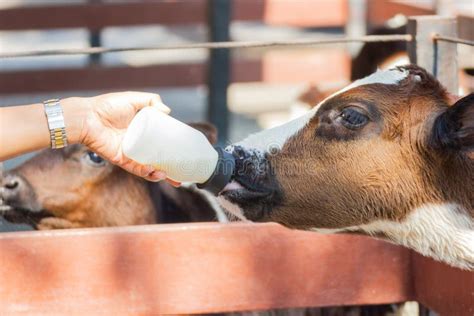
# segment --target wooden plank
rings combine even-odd
[[[267,0],[265,6],[264,21],[269,24],[274,25],[289,25],[301,27],[313,27],[317,26],[338,27],[344,26],[348,18],[348,5],[347,0],[300,0],[296,1],[290,0]]]
[[[468,316],[474,315],[474,272],[470,272],[450,267],[444,264],[422,256],[417,254],[413,254],[413,272],[414,277],[413,282],[417,299],[422,304],[435,311],[440,315],[451,316],[449,315]]]
[[[141,67],[98,67],[71,69],[37,70],[0,72],[0,94],[30,93],[54,91],[103,90],[109,90],[156,87],[191,86],[206,84],[207,68],[206,64],[170,64]],[[231,82],[256,82],[260,81],[272,83],[331,82],[343,82],[349,78],[350,58],[348,54],[340,50],[317,50],[312,51],[275,51],[266,53],[261,60],[233,60],[231,68]]]
[[[204,23],[206,16],[205,0],[194,0],[192,1],[174,1],[156,2],[152,1],[131,3],[90,3],[70,5],[58,5],[15,7],[0,10],[0,30],[50,29],[55,28],[73,28],[86,27],[92,29],[99,29],[110,26],[123,26],[153,24],[160,24],[171,25]]]
[[[406,16],[427,15],[435,14],[435,9],[421,4],[417,4],[416,1],[408,2],[408,1],[380,0],[367,0],[367,18],[368,24],[373,27],[382,25],[389,19],[393,17],[397,14],[402,14]]]
[[[71,69],[61,69],[33,71],[5,72],[0,72],[0,94],[29,93],[55,91],[102,90],[126,89],[150,87],[193,86],[205,83],[205,66],[202,64],[180,64],[178,65],[165,65],[141,67],[98,67]]]
[[[457,15],[458,35],[459,37],[465,39],[473,41],[474,39],[474,16],[464,15],[459,15],[458,17]]]
[[[89,3],[74,5],[58,5],[15,7],[0,10],[0,30],[14,30],[86,27],[92,29],[99,29],[110,26],[122,26],[156,24],[172,25],[183,24],[205,24],[207,14],[207,2],[203,0],[194,0],[190,1],[153,1],[130,3]],[[246,21],[262,21],[269,24],[298,26],[303,27],[328,26],[344,26],[347,16],[347,9],[346,0],[301,0],[296,2],[291,0],[237,0],[232,2],[233,20]],[[314,12],[325,12],[325,14],[314,14]]]
[[[203,313],[290,307],[377,304],[398,302],[413,299],[410,277],[410,253],[406,249],[365,237],[352,235],[330,235],[288,230],[276,224],[233,224],[203,223],[205,224],[162,225],[20,233],[0,234],[0,314],[90,315],[99,311],[112,315]]]
[[[305,50],[296,50],[292,51],[284,50],[274,50],[266,52],[262,59],[262,68],[261,72],[262,76],[260,81],[272,83],[296,83],[307,82],[317,84],[321,83],[344,82],[348,80],[350,76],[351,59],[349,54],[345,51],[340,49],[319,49],[315,50],[307,49]]]

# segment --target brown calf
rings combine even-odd
[[[254,135],[228,148],[237,159],[237,173],[234,180],[220,194],[219,200],[228,211],[238,217],[258,221],[275,221],[294,228],[326,232],[356,232],[380,237],[409,247],[423,254],[465,269],[474,269],[474,94],[470,95],[452,104],[446,92],[439,82],[424,70],[414,65],[376,73],[358,81],[328,98],[302,117],[278,127]]]
[[[136,225],[141,224],[206,221],[216,220],[216,203],[210,200],[209,194],[192,186],[173,187],[166,182],[152,183],[132,175],[106,161],[82,145],[73,145],[60,150],[45,150],[17,168],[0,177],[0,212],[7,220],[15,222],[27,222],[40,229]],[[202,123],[192,125],[204,132],[212,143],[216,140],[216,130],[211,126]]]

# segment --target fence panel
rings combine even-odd
[[[408,45],[408,52],[411,62],[424,68],[437,77],[440,82],[446,87],[449,92],[457,95],[458,87],[458,73],[457,50],[457,44],[445,42],[440,43],[434,42],[433,35],[437,34],[447,36],[457,36],[457,28],[456,19],[436,16],[416,16],[409,18],[407,28],[408,33],[412,35],[413,39]]]
[[[414,253],[412,257],[412,268],[413,282],[416,299],[425,306],[435,311],[441,316],[460,315],[466,315],[467,316],[474,315],[474,272],[464,271],[457,269],[451,268],[441,263]]]
[[[50,232],[6,233],[0,235],[0,303],[2,315],[18,312],[37,314],[85,315],[100,311],[110,314],[154,314],[201,313],[290,307],[376,304],[402,302],[413,298],[410,270],[410,253],[407,249],[365,237],[352,235],[324,235],[286,229],[276,224],[230,224],[206,223],[200,224],[140,226],[108,229],[54,231]]]

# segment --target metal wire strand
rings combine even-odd
[[[443,36],[436,34],[433,36],[433,40],[436,41],[442,41],[465,45],[474,46],[474,41],[472,41],[455,37]]]
[[[411,41],[411,35],[405,34],[397,35],[373,35],[357,37],[346,37],[326,39],[304,39],[273,41],[259,41],[217,42],[192,43],[186,44],[179,44],[159,46],[111,48],[97,47],[70,49],[35,50],[20,52],[4,53],[0,53],[0,58],[36,57],[41,56],[68,55],[90,54],[109,53],[132,51],[165,50],[178,49],[213,49],[236,48],[276,47],[277,46],[306,46],[328,44],[358,42],[382,42],[405,41]]]

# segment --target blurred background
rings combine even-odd
[[[172,115],[183,121],[212,121],[219,128],[221,145],[233,142],[261,129],[277,125],[299,115],[331,92],[342,87],[383,60],[391,64],[407,62],[404,52],[404,42],[388,47],[389,54],[375,45],[366,56],[360,56],[362,44],[221,50],[211,52],[205,49],[148,51],[66,56],[34,57],[0,59],[0,106],[36,103],[53,97],[90,96],[110,91],[133,90],[153,91],[159,93],[166,104],[172,108]],[[420,0],[400,1],[378,0],[170,0],[0,0],[0,53],[61,48],[83,48],[92,46],[113,47],[135,47],[212,41],[277,40],[342,36],[359,36],[367,34],[405,34],[406,16],[435,14],[458,16],[459,37],[474,40],[474,0]],[[470,47],[459,45],[463,92],[471,91],[474,53]],[[8,169],[22,161],[23,157],[4,162],[4,167]]]

